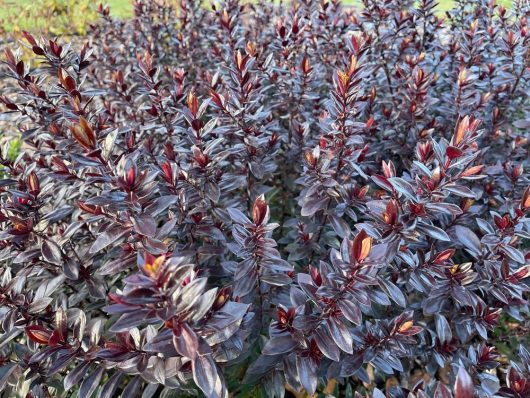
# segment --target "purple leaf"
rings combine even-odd
[[[396,190],[397,191],[408,198],[409,199],[414,202],[416,201],[416,196],[414,187],[408,182],[403,179],[399,177],[393,177],[388,179],[388,180]]]
[[[330,223],[335,231],[339,237],[344,238],[349,238],[350,234],[351,234],[351,230],[349,226],[346,221],[342,219],[342,218],[332,214],[329,218]]]
[[[353,341],[350,333],[346,326],[338,319],[334,317],[328,318],[327,324],[332,338],[340,349],[345,352],[351,354],[353,351]]]
[[[379,285],[388,296],[401,307],[405,308],[407,306],[407,302],[404,294],[398,287],[388,280],[381,278],[379,281]]]
[[[451,393],[447,387],[441,382],[438,382],[437,387],[434,393],[434,398],[453,398]]]
[[[207,397],[215,397],[216,385],[219,379],[216,366],[211,357],[209,356],[199,356],[195,357],[192,361],[192,368],[193,378],[198,387],[200,388]]]
[[[340,299],[337,304],[344,316],[351,322],[357,325],[360,325],[362,321],[362,314],[359,306],[346,299]]]
[[[97,369],[92,372],[90,376],[86,378],[80,386],[79,395],[83,397],[90,397],[97,388],[102,377],[106,370],[102,367],[98,367]]]
[[[197,336],[191,327],[185,323],[178,326],[178,330],[174,331],[173,342],[175,348],[178,353],[183,356],[188,358],[193,359],[198,355],[198,351],[199,341]]]
[[[316,372],[317,368],[315,363],[308,357],[296,356],[296,364],[298,375],[300,382],[308,395],[312,395],[315,393],[318,381]]]
[[[473,191],[468,188],[464,186],[453,184],[451,185],[447,185],[443,187],[444,190],[454,194],[458,196],[467,198],[476,199],[476,195]]]
[[[309,217],[313,215],[318,211],[325,209],[328,202],[329,202],[329,198],[324,197],[326,198],[313,198],[304,203],[301,211],[301,215],[305,217]]]
[[[314,333],[314,338],[316,343],[320,350],[325,356],[334,361],[338,362],[340,359],[340,351],[337,345],[334,341],[325,330],[329,328],[319,327]]]
[[[436,330],[439,337],[442,342],[448,342],[452,340],[452,333],[451,328],[447,320],[443,315],[439,314],[435,314],[435,320]]]
[[[481,255],[482,250],[480,241],[476,235],[472,230],[467,227],[460,225],[456,225],[453,230],[454,232],[452,235],[467,249],[476,257]]]
[[[49,262],[56,265],[62,265],[62,252],[57,244],[50,240],[43,240],[41,247],[42,254],[44,259]]]
[[[523,253],[517,249],[509,245],[505,244],[506,245],[501,245],[499,248],[505,253],[514,261],[518,263],[523,264],[526,262]]]
[[[121,393],[122,397],[135,397],[137,394],[139,390],[141,384],[141,380],[142,380],[139,376],[135,376],[137,377],[132,378],[123,390],[122,395]]]
[[[128,313],[123,315],[114,323],[110,329],[110,331],[115,332],[122,332],[127,330],[133,327],[137,327],[145,322],[151,310],[146,309],[142,309],[134,312]]]
[[[89,253],[96,253],[102,250],[110,245],[119,239],[125,236],[129,231],[129,229],[125,229],[120,226],[114,226],[99,235],[96,240],[90,248]]]
[[[251,223],[250,219],[245,215],[238,209],[234,208],[228,208],[227,210],[233,222],[239,224],[246,225]]]
[[[271,355],[282,354],[290,352],[298,345],[298,342],[291,337],[293,336],[287,335],[273,337],[267,342],[263,348],[262,353],[264,355]]]
[[[123,378],[123,373],[120,371],[115,371],[108,379],[102,387],[98,398],[113,398],[115,393]]]
[[[154,237],[156,233],[156,229],[157,227],[155,219],[149,215],[144,213],[144,214],[139,215],[132,218],[134,229],[138,234],[143,235],[149,237]]]
[[[464,367],[460,367],[457,376],[455,384],[455,393],[454,398],[474,398],[474,384],[470,376]]]
[[[420,232],[425,234],[437,240],[442,241],[451,241],[450,237],[448,236],[446,232],[439,228],[432,225],[426,224],[427,223],[418,222],[417,226],[417,230]]]

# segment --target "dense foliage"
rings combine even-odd
[[[113,20],[105,7],[83,46],[25,35],[25,43],[36,55],[30,66],[15,50],[6,49],[2,70],[8,81],[0,100],[23,140],[22,152],[15,160],[1,151],[0,210],[0,387],[9,396],[179,397],[201,393],[208,397],[309,395],[395,397],[530,397],[530,352],[521,344],[530,327],[529,290],[530,189],[529,185],[530,69],[529,5],[517,0],[509,10],[490,0],[460,0],[444,20],[436,11],[435,0],[364,0],[361,10],[343,8],[338,0],[296,0],[283,5],[241,3],[233,0],[202,7],[196,1],[181,0],[176,7],[156,1],[136,0],[133,20]]]

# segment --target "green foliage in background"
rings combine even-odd
[[[8,150],[8,158],[13,161],[14,161],[20,152],[21,147],[22,143],[21,139],[17,138],[13,138],[9,143]]]
[[[2,27],[5,33],[14,33],[26,30],[47,35],[73,35],[77,34],[81,35],[86,34],[89,24],[98,18],[97,11],[98,0],[35,0],[31,1],[23,0],[0,0],[0,15]]]
[[[22,140],[18,137],[13,137],[2,143],[0,143],[0,158],[7,159],[14,162],[19,154],[21,150],[22,144]],[[3,166],[0,166],[0,178],[6,178],[2,170]],[[1,139],[4,133],[0,127],[0,137]]]
[[[98,20],[97,8],[100,3],[110,6],[113,17],[125,18],[132,16],[133,6],[133,0],[0,0],[0,32],[8,35],[25,30],[46,35],[81,35],[86,34],[89,24]]]
[[[456,0],[438,0],[438,4],[437,8],[440,13],[451,10],[454,6],[456,2]],[[347,4],[355,6],[359,6],[362,5],[362,0],[343,0],[343,4]],[[507,7],[511,5],[511,1],[509,0],[497,0],[497,4]]]
[[[51,33],[55,35],[64,34],[84,34],[88,24],[97,18],[96,7],[99,3],[110,6],[112,15],[116,17],[124,18],[132,16],[132,0],[5,0],[0,0],[0,28],[6,31],[28,30],[35,32]],[[439,0],[438,10],[444,12],[454,7],[455,0]],[[343,0],[343,4],[356,6],[361,4],[361,0]],[[511,5],[511,0],[498,0],[499,4],[506,6]]]

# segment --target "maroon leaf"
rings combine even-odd
[[[52,332],[48,329],[42,326],[38,325],[32,325],[34,326],[29,326],[25,328],[28,338],[33,341],[37,343],[47,345],[49,342]]]
[[[462,150],[455,147],[449,146],[446,150],[446,154],[447,156],[450,160],[458,158],[458,157],[462,156],[463,152]]]
[[[253,221],[255,225],[260,225],[267,222],[268,216],[268,207],[263,195],[260,195],[254,202],[252,212]]]
[[[361,230],[354,239],[352,243],[352,250],[351,257],[358,262],[362,262],[370,253],[372,246],[372,238],[363,230]]]

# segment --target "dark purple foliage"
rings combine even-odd
[[[176,7],[146,0],[136,0],[133,20],[114,21],[104,7],[84,46],[24,35],[35,56],[31,65],[7,47],[2,70],[6,82],[0,100],[24,143],[22,153],[14,160],[1,150],[0,209],[0,387],[7,395],[105,397],[188,396],[200,391],[208,397],[249,396],[277,397],[302,392],[342,396],[466,398],[476,397],[530,397],[530,353],[522,345],[511,359],[499,350],[507,344],[498,336],[504,322],[516,322],[523,331],[530,327],[529,290],[530,189],[529,185],[530,69],[529,5],[519,0],[509,10],[489,0],[460,0],[445,20],[435,13],[435,0],[364,0],[361,10],[345,9],[338,0],[296,0],[283,5],[241,3],[230,0],[206,7],[184,0]]]

